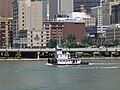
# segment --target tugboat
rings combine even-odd
[[[71,58],[71,57],[69,52],[63,53],[62,48],[60,48],[57,44],[57,47],[55,49],[55,53],[54,58],[48,58],[48,62],[47,65],[89,65],[89,63],[85,61],[83,61],[78,58]]]

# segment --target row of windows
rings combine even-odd
[[[31,0],[31,2],[38,1],[48,1],[46,0]]]
[[[58,38],[53,36],[53,39],[60,39],[61,38],[62,40],[62,37],[58,37]]]
[[[49,32],[49,31],[45,33],[47,33],[46,36],[49,36]],[[31,31],[31,34],[33,34],[33,31]],[[40,33],[43,34],[43,31]]]
[[[44,40],[41,40],[41,42],[44,42]],[[33,42],[32,38],[31,41],[32,42]]]
[[[69,62],[72,61],[72,62],[75,61],[73,62],[81,61],[79,60],[68,60]],[[60,62],[65,62],[67,60],[60,60]]]
[[[46,39],[49,39],[49,37],[46,37]],[[31,37],[32,38],[33,38],[32,34]],[[43,36],[40,37],[43,38]]]
[[[33,44],[30,45],[33,47]],[[41,46],[44,46],[42,43]],[[39,44],[38,42],[37,44]]]

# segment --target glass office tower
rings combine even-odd
[[[100,6],[100,4],[101,0],[74,0],[74,11],[80,11],[80,5],[84,5],[85,8],[87,13],[91,13],[91,8],[93,7]]]

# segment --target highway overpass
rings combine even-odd
[[[102,52],[106,51],[106,49],[111,52],[113,52],[117,50],[119,52],[120,52],[120,48],[118,47],[114,47],[116,48],[63,48],[63,51],[76,52]],[[50,49],[52,48],[41,48],[43,49],[40,48],[38,49],[0,49],[0,52],[5,52],[6,50],[10,52],[15,52],[19,50],[19,51],[24,52],[55,52],[55,48]]]

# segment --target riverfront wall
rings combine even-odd
[[[7,52],[9,55],[8,54],[9,58],[14,58],[12,59],[16,58],[16,53],[19,51],[21,55],[20,54],[20,58],[32,58],[30,59],[35,58],[33,59],[42,58],[50,58],[54,57],[55,49],[46,48],[44,49],[0,49],[0,58],[5,58],[5,53]],[[89,57],[87,56],[91,57],[100,56],[109,57],[113,57],[115,56],[120,57],[120,48],[63,48],[63,51],[66,52],[70,52],[72,57],[76,57],[76,55],[80,57],[82,56]]]

